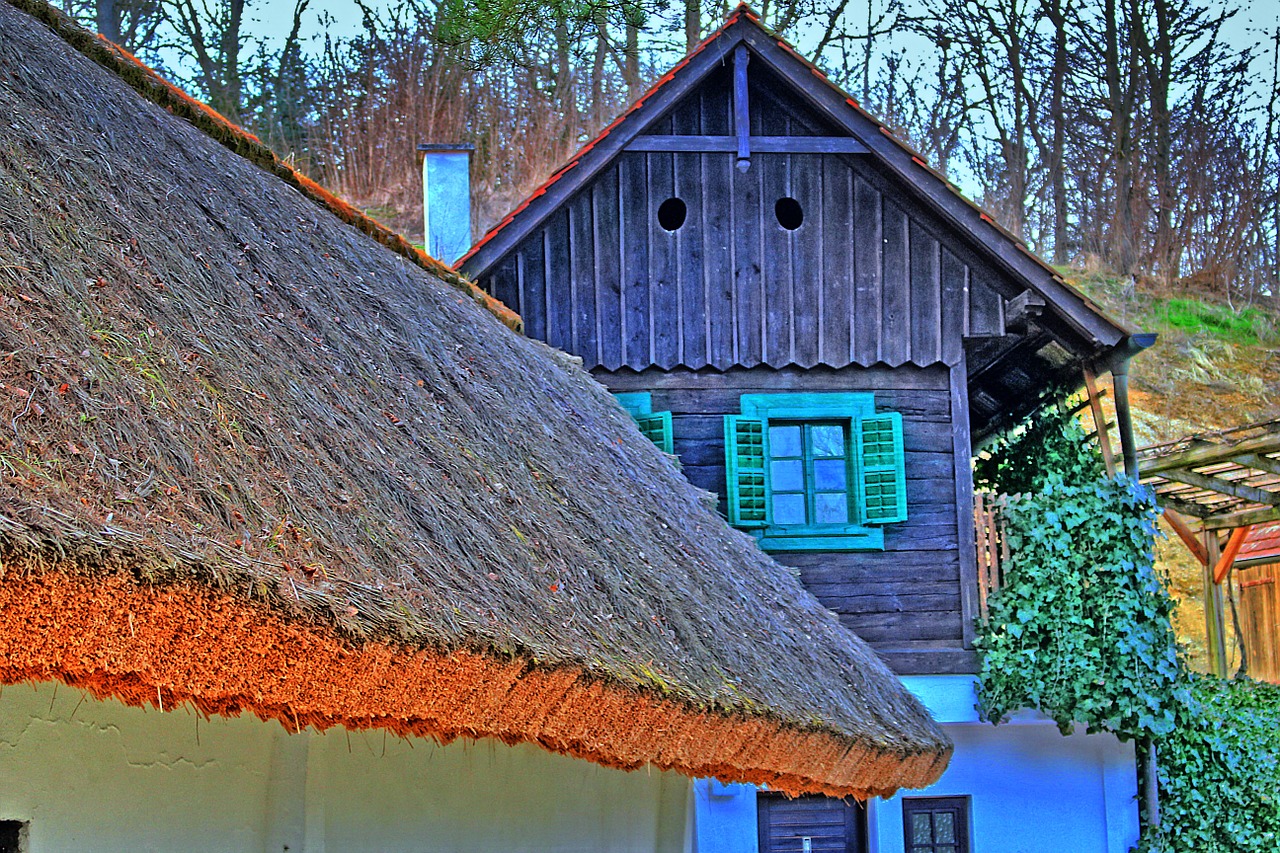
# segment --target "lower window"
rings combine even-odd
[[[906,853],[970,853],[970,831],[969,827],[970,801],[968,797],[915,797],[902,799]]]
[[[24,853],[26,846],[27,824],[21,821],[11,820],[0,820],[0,853]]]

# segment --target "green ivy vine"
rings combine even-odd
[[[1152,565],[1157,508],[1150,493],[1127,478],[1105,479],[1095,450],[1074,418],[1055,406],[1044,409],[975,463],[975,483],[1009,496],[1003,525],[1012,553],[1000,588],[988,602],[989,619],[977,632],[981,663],[979,695],[983,717],[997,723],[1023,708],[1039,709],[1067,733],[1078,724],[1091,731],[1109,731],[1126,740],[1151,736],[1156,744],[1161,813],[1161,828],[1146,827],[1139,849],[1146,853],[1259,853],[1280,849],[1280,688],[1246,681],[1227,682],[1187,672],[1179,655],[1170,621],[1173,605]]]
[[[1145,836],[1139,849],[1147,853],[1274,853],[1280,845],[1280,687],[1246,680],[1226,682],[1211,676],[1188,674],[1184,677],[1188,698],[1175,706],[1175,726],[1157,741],[1159,786],[1161,794],[1161,828]]]
[[[1097,479],[1085,486],[1049,481],[1040,491],[1008,500],[1004,528],[1012,556],[1001,587],[989,601],[989,620],[978,641],[982,662],[979,696],[985,717],[998,722],[1021,708],[1035,708],[1053,719],[1065,733],[1081,723],[1091,731],[1106,730],[1127,738],[1168,733],[1173,727],[1180,669],[1176,644],[1169,620],[1173,605],[1153,569],[1153,540],[1157,511],[1148,491],[1126,479]]]

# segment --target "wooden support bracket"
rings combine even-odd
[[[1181,516],[1168,507],[1163,510],[1163,517],[1179,538],[1198,561],[1204,566],[1208,564],[1209,557],[1204,545]]]
[[[1232,566],[1253,525],[1245,525],[1232,531],[1225,548],[1213,571],[1213,580],[1215,584],[1221,584]]]
[[[1026,333],[1031,322],[1040,316],[1045,306],[1045,300],[1028,289],[1005,303],[1005,329],[1010,333],[1022,334]]]
[[[1099,446],[1107,473],[1113,478],[1116,474],[1116,468],[1114,452],[1111,443],[1109,431],[1111,424],[1107,422],[1101,406],[1101,394],[1097,386],[1096,376],[1090,368],[1083,370],[1089,404],[1096,428]]]

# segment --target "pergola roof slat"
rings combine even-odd
[[[1158,504],[1198,520],[1204,530],[1226,529],[1280,519],[1280,460],[1269,454],[1280,453],[1280,419],[1214,433],[1195,435],[1139,450],[1141,481],[1154,490]]]
[[[1209,491],[1221,492],[1246,501],[1280,507],[1280,494],[1251,486],[1239,480],[1230,480],[1215,476],[1207,476],[1188,469],[1174,469],[1163,472],[1164,478],[1196,486]]]

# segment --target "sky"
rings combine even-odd
[[[340,38],[359,34],[361,27],[361,14],[353,0],[311,0],[304,21],[303,35],[308,47],[316,48],[325,34]],[[1221,0],[1239,11],[1227,24],[1227,38],[1236,47],[1241,49],[1268,38],[1280,24],[1280,4],[1274,0]],[[278,48],[287,36],[292,23],[294,0],[248,0],[249,30],[273,48]],[[1261,49],[1252,67],[1252,87],[1260,94],[1265,91],[1271,80],[1273,66],[1271,49]],[[374,8],[385,8],[392,5],[393,0],[368,0]],[[327,19],[330,23],[322,29],[321,18]]]

